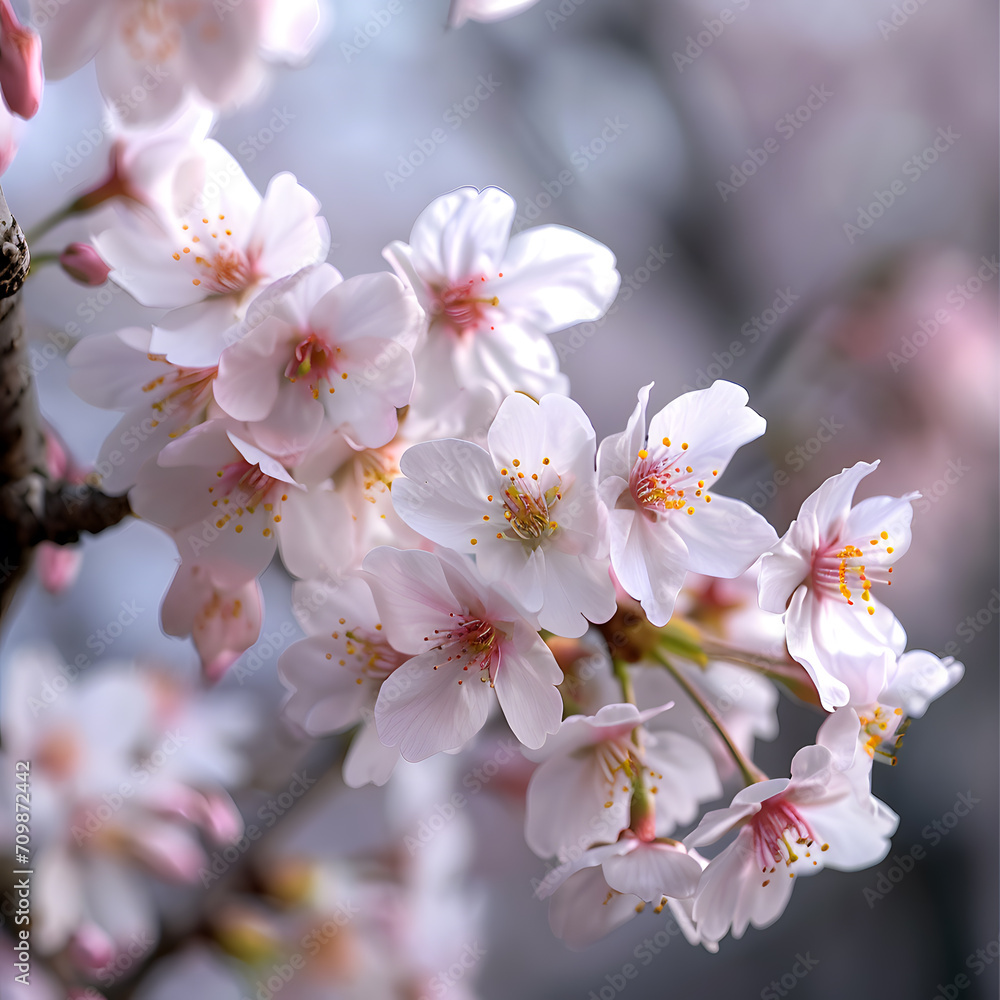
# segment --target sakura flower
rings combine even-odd
[[[692,848],[716,842],[732,830],[738,830],[736,839],[715,857],[702,874],[692,912],[698,931],[710,941],[719,941],[730,931],[738,939],[750,924],[763,929],[780,916],[790,897],[795,875],[813,874],[825,867],[850,871],[873,866],[886,855],[899,818],[875,798],[864,803],[856,796],[851,778],[836,767],[833,754],[825,746],[807,746],[798,751],[791,764],[791,778],[760,781],[739,791],[728,808],[710,811],[683,843]]]
[[[303,492],[281,461],[235,434],[226,421],[214,420],[198,426],[163,449],[156,463],[147,462],[129,496],[134,513],[174,532],[183,559],[201,561],[216,587],[232,591],[264,570],[276,551],[279,527],[286,538],[294,539],[295,528],[283,523],[283,513],[293,510],[291,522],[294,526],[294,499],[289,509],[288,500]]]
[[[617,892],[634,896],[645,902],[659,901],[663,896],[681,899],[692,896],[697,889],[702,867],[697,857],[688,852],[683,844],[666,840],[643,840],[630,831],[614,843],[591,847],[548,873],[536,890],[536,896],[543,899],[548,897],[572,875],[584,869],[600,866],[608,887]]]
[[[124,411],[124,416],[103,443],[96,465],[104,490],[113,493],[121,492],[134,485],[142,464],[159,453],[165,445],[204,420],[212,397],[212,384],[217,372],[216,366],[188,367],[172,364],[164,356],[150,353],[150,330],[131,327],[114,333],[88,336],[79,341],[70,352],[67,360],[71,368],[70,387],[85,401],[99,407]]]
[[[296,479],[307,491],[295,499],[297,528],[294,539],[286,535],[282,540],[282,559],[290,573],[303,580],[337,577],[360,567],[362,559],[374,547],[386,544],[410,548],[429,547],[429,543],[403,523],[393,508],[390,493],[391,484],[399,475],[399,456],[410,444],[401,431],[388,443],[378,448],[358,449],[339,432],[333,431],[319,437],[293,470]],[[259,440],[263,436],[257,424],[254,430]]]
[[[273,313],[222,354],[214,390],[219,405],[234,418],[247,422],[266,421],[266,431],[310,443],[324,418],[362,447],[378,448],[390,441],[397,431],[397,409],[408,405],[414,379],[411,353],[423,320],[420,308],[398,279],[387,273],[356,276],[345,281],[335,268],[323,263],[287,280],[288,290],[274,300]]]
[[[882,663],[886,649],[899,656],[905,643],[905,633],[893,614],[870,595],[873,584],[890,585],[893,565],[910,547],[911,501],[920,495],[914,492],[899,498],[873,497],[851,506],[859,481],[876,469],[878,463],[861,462],[829,479],[803,503],[798,517],[775,547],[762,560],[759,587],[761,608],[784,614],[788,652],[807,669],[827,710],[855,701],[864,702],[872,696],[869,672],[873,662]],[[881,686],[877,677],[875,691]]]
[[[406,478],[394,483],[392,501],[403,522],[433,541],[462,553],[475,553],[477,565],[487,580],[506,587],[521,605],[537,616],[542,627],[566,637],[582,636],[591,621],[605,622],[615,610],[614,589],[607,572],[604,512],[597,497],[593,463],[595,440],[593,428],[579,405],[564,396],[547,395],[538,404],[523,394],[512,394],[502,404],[488,432],[488,450],[454,438],[416,444],[403,455],[400,466]]]
[[[647,437],[646,408],[652,383],[639,390],[639,400],[624,432],[605,438],[598,451],[598,478],[601,497],[609,511],[612,567],[624,590],[639,601],[651,624],[662,627],[669,620],[687,571],[730,579],[743,573],[776,540],[775,532],[762,516],[743,502],[715,494],[711,485],[724,471],[736,449],[762,435],[766,422],[747,405],[747,391],[731,382],[717,381],[708,389],[689,392],[673,400],[651,418]]]
[[[851,767],[853,755],[860,750],[869,761],[877,759],[895,765],[897,758],[896,752],[911,719],[922,717],[930,703],[945,693],[964,676],[964,665],[950,656],[942,659],[925,650],[914,650],[903,654],[888,668],[884,667],[874,675],[886,677],[885,685],[877,694],[869,695],[864,701],[839,708],[825,720],[819,731],[817,742],[830,748],[842,761],[841,768]],[[892,655],[887,651],[882,655],[888,658]]]
[[[537,398],[549,392],[565,392],[566,381],[558,372],[558,360],[546,335],[584,321],[598,319],[613,301],[621,282],[611,250],[591,238],[562,226],[540,226],[510,237],[516,206],[512,198],[497,188],[462,187],[436,200],[416,219],[408,244],[395,240],[382,253],[413,291],[431,320],[427,339],[416,355],[418,395],[413,402],[420,412],[435,413],[453,400],[457,391],[491,385],[498,399],[519,389]]]
[[[200,171],[189,170],[185,179],[197,178],[188,196],[164,211],[163,225],[155,230],[128,216],[93,239],[98,253],[112,267],[111,278],[144,305],[172,310],[155,327],[150,349],[177,364],[199,367],[216,364],[223,348],[239,337],[238,326],[252,300],[269,284],[325,257],[330,240],[326,222],[317,216],[319,202],[287,172],[274,176],[263,199],[233,157],[217,142],[205,140]]]
[[[192,636],[206,679],[211,683],[217,682],[244,651],[254,644],[259,636],[262,622],[262,593],[256,578],[231,589],[216,586],[204,566],[196,562],[182,562],[163,600],[161,611],[161,620],[165,634],[181,637]]]
[[[192,880],[207,859],[199,836],[223,845],[234,842],[242,832],[241,816],[223,786],[244,780],[247,772],[241,746],[253,722],[242,700],[215,692],[205,697],[167,677],[123,663],[109,663],[84,674],[61,663],[48,648],[18,650],[3,675],[2,718],[5,742],[0,761],[13,772],[13,761],[30,760],[32,814],[33,942],[44,955],[62,950],[91,976],[127,952],[136,958],[136,935],[152,946],[159,931],[155,908],[142,872],[170,880]],[[13,812],[13,786],[0,797],[5,811]],[[13,832],[13,820],[3,827]]]
[[[449,26],[453,28],[461,27],[467,20],[490,22],[511,17],[534,5],[538,0],[452,0],[449,16]]]
[[[221,108],[258,89],[266,57],[295,61],[305,55],[320,18],[318,0],[249,0],[220,7],[209,0],[157,0],[67,0],[54,7],[45,0],[32,0],[32,21],[40,26],[46,72],[52,80],[65,77],[96,56],[97,79],[104,96],[131,125],[147,126],[163,120],[191,93]]]
[[[669,704],[640,711],[632,704],[615,704],[602,707],[594,717],[573,716],[563,721],[558,733],[546,740],[544,747],[530,756],[544,759],[529,783],[526,807],[526,840],[533,851],[543,857],[555,855],[563,860],[586,844],[614,840],[629,826],[633,776],[645,767],[656,799],[656,832],[660,837],[670,834],[678,823],[690,822],[697,813],[697,802],[715,798],[722,790],[709,754],[701,745],[679,734],[661,731],[655,733],[641,727],[665,711]]]
[[[380,547],[369,554],[363,564],[389,643],[409,658],[383,683],[375,707],[375,721],[379,737],[388,746],[398,746],[404,759],[415,761],[464,745],[483,726],[493,703],[493,691],[515,736],[528,747],[537,748],[559,727],[562,704],[556,686],[562,677],[554,658],[530,621],[505,595],[482,579],[467,559],[448,553],[438,554]]]
[[[583,950],[645,910],[646,902],[634,894],[620,892],[609,885],[601,866],[581,868],[562,881],[550,896],[549,921],[552,932],[572,949]],[[690,917],[691,897],[679,898],[663,896],[653,909],[658,915],[667,906],[689,944],[702,944],[710,953],[718,950],[717,944],[703,939],[698,933]],[[707,863],[695,850],[688,850],[687,855],[703,869]]]
[[[368,585],[359,577],[348,577],[332,585],[315,582],[297,584],[293,603],[308,637],[291,645],[278,659],[279,676],[289,693],[283,705],[285,715],[312,736],[326,735],[361,723],[344,763],[344,780],[351,788],[370,782],[380,786],[387,781],[399,759],[399,749],[381,744],[374,723],[374,709],[382,682],[409,657],[389,645]]]
[[[136,220],[148,224],[160,224],[180,207],[186,206],[197,193],[197,186],[206,180],[206,153],[212,148],[205,145],[215,117],[210,110],[195,102],[188,102],[171,121],[153,130],[130,131],[119,128],[112,131],[113,139],[110,150],[108,171],[96,184],[79,195],[70,206],[69,213],[85,213],[115,198],[115,207],[135,216]],[[59,165],[55,178],[62,180],[60,169],[69,172],[70,168]],[[60,220],[54,216],[52,224]],[[215,182],[223,180],[220,174]]]

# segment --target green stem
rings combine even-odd
[[[741,772],[745,785],[749,785],[768,779],[738,748],[717,714],[701,693],[661,652],[654,650],[650,655],[671,674],[688,696],[704,714],[725,744]]]
[[[32,254],[30,258],[28,277],[45,265],[58,262],[60,256],[59,252],[45,251]]]
[[[70,202],[48,215],[26,232],[25,237],[30,247],[57,225],[77,212],[76,202]]]

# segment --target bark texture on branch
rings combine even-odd
[[[0,618],[7,611],[16,588],[29,569],[33,549],[43,540],[63,544],[77,541],[81,531],[97,532],[116,524],[130,512],[126,497],[108,497],[96,488],[51,481],[47,475],[46,444],[35,392],[34,380],[26,349],[20,290],[29,270],[30,256],[24,236],[12,214],[0,189]]]

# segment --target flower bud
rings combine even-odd
[[[75,242],[68,245],[60,255],[59,262],[64,271],[77,282],[89,286],[98,286],[104,284],[107,280],[110,270],[108,266],[100,257],[95,249],[89,244]]]

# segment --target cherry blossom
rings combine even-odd
[[[646,408],[652,383],[639,390],[639,400],[624,432],[605,438],[598,453],[598,476],[601,498],[608,507],[612,565],[623,588],[639,601],[652,624],[663,625],[669,620],[687,571],[728,579],[742,574],[777,539],[773,527],[746,503],[716,494],[712,484],[724,471],[736,449],[763,434],[766,422],[747,405],[747,391],[732,383],[719,380],[707,389],[689,392],[673,400],[652,417],[646,433]]]
[[[304,492],[281,461],[235,433],[232,424],[218,419],[198,426],[162,449],[156,462],[146,462],[129,498],[135,513],[174,532],[183,560],[200,560],[216,586],[232,591],[264,570],[272,558],[281,534],[294,545],[295,539],[295,499]],[[289,509],[293,512],[289,522],[282,517]]]
[[[170,881],[192,881],[207,860],[199,835],[219,845],[232,843],[242,834],[242,819],[224,787],[245,781],[247,770],[242,745],[256,723],[243,700],[219,693],[200,695],[157,672],[114,662],[84,675],[62,663],[49,647],[25,647],[14,653],[3,676],[2,718],[5,742],[0,758],[13,774],[13,761],[31,761],[33,944],[44,955],[68,948],[67,956],[91,976],[133,949],[137,934],[151,945],[158,935],[156,910],[142,871]],[[13,811],[13,789],[3,793],[4,810]]]
[[[399,749],[381,744],[374,723],[374,710],[381,684],[409,657],[390,646],[367,583],[358,577],[347,577],[333,584],[315,582],[296,584],[294,604],[308,637],[290,646],[279,658],[279,675],[288,692],[283,708],[286,717],[314,736],[337,732],[361,723],[344,763],[344,781],[353,788],[370,782],[380,786],[387,781],[400,757]]]
[[[480,577],[470,561],[461,556],[380,547],[369,553],[363,564],[389,643],[409,658],[382,684],[375,707],[375,721],[379,737],[388,746],[398,746],[404,759],[415,761],[465,744],[484,724],[493,702],[493,691],[515,736],[528,747],[537,748],[559,727],[561,700],[555,687],[562,677],[556,662],[531,621],[510,600]]]
[[[869,693],[864,701],[839,708],[820,726],[817,742],[830,748],[840,759],[842,770],[852,766],[854,754],[860,750],[870,760],[880,760],[894,765],[897,761],[897,750],[911,719],[923,717],[929,704],[945,693],[964,676],[964,665],[950,657],[940,658],[926,650],[913,650],[905,653],[891,664],[880,663],[880,669],[872,672],[873,677],[885,677],[884,686],[875,694]],[[880,660],[892,657],[886,650]]]
[[[113,493],[123,492],[135,483],[143,463],[159,454],[163,447],[205,419],[212,397],[212,384],[217,372],[216,366],[188,367],[172,364],[165,356],[150,353],[151,334],[148,329],[129,327],[113,333],[88,336],[76,343],[67,360],[71,367],[70,386],[81,398],[95,406],[124,411],[124,416],[104,441],[95,466],[105,489]]]
[[[408,405],[413,385],[413,364],[410,352],[420,331],[423,316],[415,299],[392,274],[359,275],[345,281],[333,267],[322,263],[287,280],[287,291],[274,299],[274,312],[221,355],[214,391],[220,406],[236,420],[266,423],[267,432],[310,445],[323,418],[362,447],[377,448],[387,443],[397,434],[397,409]]]
[[[604,512],[597,498],[594,468],[595,435],[589,420],[577,403],[559,395],[544,396],[538,404],[523,394],[512,394],[502,404],[488,432],[488,451],[470,442],[448,439],[416,444],[402,456],[401,469],[406,478],[397,481],[392,489],[393,504],[403,521],[434,542],[474,556],[486,580],[506,587],[519,603],[537,616],[542,627],[564,636],[581,636],[591,621],[605,622],[614,612],[614,589],[607,572]]]
[[[427,338],[416,354],[418,394],[413,401],[419,410],[432,414],[453,403],[455,393],[492,387],[497,402],[512,391],[524,391],[536,398],[551,392],[566,392],[566,380],[558,373],[558,360],[546,334],[602,316],[616,296],[620,281],[613,254],[607,247],[576,231],[556,225],[541,226],[510,236],[516,208],[513,198],[497,188],[462,187],[432,202],[415,221],[408,244],[398,241],[389,244],[382,253],[415,294],[431,320]]]
[[[511,17],[534,5],[538,0],[452,0],[449,16],[449,26],[453,28],[461,27],[467,20],[490,22]]]
[[[875,798],[867,804],[858,801],[851,778],[836,768],[832,752],[824,746],[807,746],[798,751],[791,764],[791,779],[773,779],[755,783],[738,792],[729,807],[708,812],[684,842],[688,847],[701,847],[715,842],[734,829],[738,837],[713,859],[703,873],[694,901],[693,918],[699,932],[709,940],[719,941],[730,931],[739,939],[749,925],[765,928],[781,915],[790,897],[795,875],[809,875],[826,867],[852,872],[875,864],[886,855],[899,818]]]
[[[238,328],[252,302],[267,285],[325,257],[330,237],[325,221],[317,216],[319,202],[288,173],[275,175],[262,198],[231,154],[211,139],[202,144],[199,170],[189,167],[180,178],[187,182],[187,192],[163,207],[163,224],[154,228],[135,217],[123,216],[116,225],[93,238],[98,253],[112,267],[111,278],[142,304],[171,310],[154,328],[151,348],[175,363],[190,366],[215,365],[223,349],[244,334]]]
[[[198,652],[206,679],[212,683],[218,682],[240,655],[257,641],[261,628],[263,610],[262,595],[259,583],[254,579],[230,589],[220,587],[213,582],[209,571],[200,562],[181,562],[163,601],[161,612],[161,620],[165,634],[181,637],[191,636]]]
[[[62,79],[96,57],[97,78],[104,97],[130,125],[147,126],[164,120],[192,93],[209,103],[222,108],[254,92],[261,82],[266,58],[296,62],[305,56],[319,21],[319,0],[244,0],[220,8],[210,0],[161,0],[153,4],[140,0],[64,0],[55,9],[44,0],[32,0],[32,22],[40,25],[46,74],[53,79]]]
[[[628,830],[617,842],[592,847],[549,872],[536,889],[536,896],[543,899],[555,892],[569,877],[586,868],[600,867],[607,886],[616,892],[634,896],[645,902],[658,901],[664,896],[680,899],[692,896],[697,889],[702,870],[700,860],[689,852],[683,844],[670,840],[643,840]]]
[[[640,711],[632,704],[613,704],[602,707],[594,716],[572,716],[563,721],[558,733],[548,738],[542,750],[528,755],[542,760],[528,785],[525,837],[531,849],[544,858],[554,855],[563,860],[586,844],[614,840],[629,826],[633,779],[643,767],[649,772],[650,791],[656,798],[656,834],[667,837],[679,823],[689,823],[697,814],[699,802],[717,797],[722,790],[707,750],[689,738],[663,729],[654,732],[643,727],[652,719],[669,719],[664,713],[669,704]]]
[[[601,866],[581,868],[567,877],[552,893],[549,906],[549,921],[552,932],[572,949],[582,950],[644,911],[647,903],[634,893],[624,893],[610,887]],[[668,907],[687,941],[693,945],[702,944],[710,953],[718,950],[717,944],[702,938],[695,927],[690,915],[692,901],[690,896],[679,899],[666,895],[652,909],[658,914]],[[695,851],[689,849],[687,856],[697,862],[702,869],[708,862]]]
[[[861,480],[876,469],[878,463],[860,462],[828,480],[806,500],[785,535],[762,560],[759,585],[761,608],[784,614],[788,652],[808,670],[827,711],[855,700],[864,702],[880,689],[884,675],[873,679],[868,675],[873,665],[883,663],[886,649],[899,656],[905,643],[905,634],[893,613],[870,595],[873,585],[890,585],[894,563],[907,551],[911,538],[912,501],[920,495],[914,492],[899,498],[876,496],[852,506],[853,496]]]

